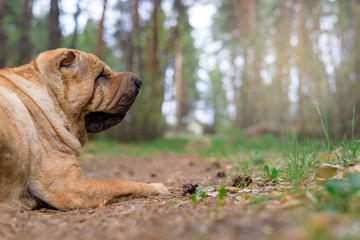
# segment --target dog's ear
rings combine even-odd
[[[68,50],[63,54],[62,59],[60,63],[60,67],[67,66],[74,62],[74,61],[76,57],[75,53],[71,50]]]

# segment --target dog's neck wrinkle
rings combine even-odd
[[[81,150],[81,145],[78,139],[77,139],[65,129],[64,123],[63,115],[62,111],[55,111],[60,109],[56,105],[54,100],[54,96],[51,96],[49,89],[45,85],[38,82],[34,83],[24,78],[23,74],[18,73],[25,70],[21,67],[27,67],[30,65],[25,65],[17,68],[12,72],[16,73],[18,77],[14,78],[14,77],[10,80],[16,87],[21,92],[17,94],[23,95],[23,103],[26,107],[28,104],[27,100],[33,102],[36,107],[38,112],[45,118],[63,144],[72,152],[78,156]],[[39,75],[34,72],[34,75]],[[61,121],[58,121],[60,117]]]
[[[66,130],[75,138],[79,141],[80,145],[83,146],[85,145],[87,136],[85,126],[85,116],[81,117],[81,114],[79,114],[71,111],[70,112],[68,107],[63,107],[68,105],[66,104],[68,103],[59,102],[56,96],[56,94],[51,87],[48,87],[47,89],[50,96],[56,109],[57,109],[64,124],[63,125]],[[81,122],[81,118],[84,123],[82,125]],[[81,151],[75,153],[79,155]]]

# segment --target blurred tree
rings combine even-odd
[[[228,103],[225,90],[223,86],[223,80],[222,82],[223,76],[218,63],[217,63],[214,69],[209,73],[211,84],[209,94],[207,100],[207,105],[212,107],[213,115],[213,125],[215,133],[220,133],[225,126],[229,124],[228,112],[227,109],[229,104]]]
[[[151,140],[161,136],[165,128],[162,110],[162,105],[164,97],[164,70],[168,61],[167,59],[168,55],[166,49],[168,45],[169,37],[169,30],[164,28],[165,15],[161,7],[161,0],[151,0],[152,10],[148,19],[138,19],[138,10],[132,8],[140,8],[140,1],[125,2],[119,1],[118,8],[121,13],[129,17],[125,20],[121,19],[118,25],[118,30],[115,34],[122,52],[122,59],[125,64],[121,71],[134,71],[142,78],[144,83],[137,100],[125,119],[122,124],[112,131],[108,133],[108,136],[121,140],[143,140]],[[130,24],[136,28],[127,28]],[[131,35],[131,40],[127,38]],[[128,69],[125,67],[133,67]]]
[[[131,9],[132,28],[129,34],[127,41],[127,50],[126,65],[126,69],[135,73],[138,74],[141,72],[141,68],[140,63],[141,65],[140,40],[140,36],[139,36],[141,28],[140,27],[139,6],[139,0],[132,0],[131,3],[132,4]]]
[[[48,27],[49,31],[48,49],[54,49],[60,47],[61,43],[61,37],[62,37],[60,28],[59,19],[60,12],[59,9],[59,0],[51,0],[50,8],[49,25]]]
[[[103,0],[103,8],[101,20],[99,21],[97,33],[96,50],[96,54],[100,59],[104,59],[104,40],[103,42],[104,26],[105,16],[106,14],[107,0]]]
[[[94,20],[90,19],[89,18],[81,35],[80,34],[77,41],[78,43],[78,49],[87,52],[96,54],[95,53],[96,41],[97,41],[96,37],[97,37],[95,33],[97,32],[97,26]]]
[[[21,21],[22,8],[21,7],[23,0],[13,0],[11,1],[6,1],[5,8],[4,21],[3,25],[5,32],[6,40],[5,42],[4,53],[6,56],[5,64],[7,67],[18,66],[21,53],[19,50],[19,44],[21,33],[20,29]]]
[[[290,61],[293,50],[289,40],[292,32],[292,21],[290,21],[293,9],[292,10],[293,3],[279,0],[275,4],[272,13],[274,16],[274,22],[268,27],[274,26],[274,32],[270,35],[270,39],[273,41],[275,58],[274,63],[275,72],[273,78],[272,83],[269,88],[270,94],[266,94],[266,99],[264,104],[267,118],[272,120],[280,125],[284,126],[288,124],[288,112],[290,104],[288,97],[288,91],[290,83],[290,69],[291,71]],[[273,14],[279,11],[279,14]]]
[[[162,107],[165,93],[168,101],[177,100],[177,129],[180,129],[194,117],[198,100],[206,95],[207,107],[214,111],[214,125],[217,130],[223,123],[221,118],[234,120],[232,127],[244,129],[255,126],[258,132],[271,131],[275,133],[282,133],[287,125],[300,134],[318,136],[322,134],[318,116],[315,110],[315,104],[326,106],[331,136],[342,136],[351,134],[352,108],[356,106],[356,123],[359,123],[360,115],[360,41],[360,2],[356,0],[298,0],[273,0],[225,0],[213,1],[217,10],[213,19],[214,58],[219,62],[210,73],[211,84],[206,94],[200,96],[197,88],[199,63],[199,52],[194,46],[194,40],[191,34],[193,30],[189,22],[188,10],[191,4],[201,4],[195,1],[181,0],[134,0],[128,1],[118,0],[116,8],[120,16],[115,26],[116,32],[109,38],[103,34],[105,10],[99,22],[89,18],[82,33],[79,32],[78,19],[81,12],[79,0],[74,14],[75,28],[73,35],[61,36],[59,20],[59,0],[52,0],[50,9],[33,16],[32,5],[39,2],[32,0],[16,0],[8,1],[0,0],[0,66],[13,66],[27,62],[38,53],[47,49],[62,46],[75,48],[97,54],[116,71],[132,71],[139,75],[144,81],[143,89],[123,124],[106,134],[124,140],[150,140],[163,135],[165,127]],[[276,127],[266,128],[264,122]],[[228,109],[224,116],[220,109]],[[174,72],[174,82],[170,81]],[[61,37],[65,39],[61,45]],[[170,10],[164,14],[164,9]],[[229,101],[224,100],[228,95]]]
[[[78,35],[78,31],[79,27],[78,18],[81,12],[81,10],[80,3],[81,5],[81,0],[78,0],[77,3],[76,11],[73,16],[75,25],[74,30],[73,36],[72,38],[71,47],[72,49],[76,49],[77,47]]]
[[[30,36],[29,34],[31,25],[32,17],[32,12],[33,0],[24,0],[22,6],[22,11],[21,22],[20,29],[21,27],[20,47],[21,55],[19,55],[20,59],[18,64],[23,64],[28,63],[31,59],[31,47]]]
[[[5,33],[3,25],[4,25],[5,6],[5,0],[0,0],[0,54],[0,68],[4,67],[5,65],[5,57],[6,57],[4,49],[5,49]]]
[[[182,31],[180,30],[181,26],[181,19],[183,18],[182,14],[184,11],[184,7],[181,0],[175,0],[175,11],[177,15],[176,19],[177,23],[175,27],[175,65],[174,69],[175,73],[175,91],[176,113],[176,121],[175,132],[180,133],[180,128],[182,124],[182,107],[183,85],[183,75],[182,77],[183,69],[183,47],[181,33]]]
[[[30,34],[31,50],[32,58],[36,57],[39,53],[48,49],[49,33],[49,12],[45,12],[38,16],[33,16],[32,21],[32,26],[29,33]]]
[[[143,95],[147,96],[147,99],[151,101],[148,103],[148,107],[147,116],[145,116],[146,125],[143,126],[143,133],[146,135],[141,137],[147,140],[151,140],[156,138],[162,136],[164,129],[164,119],[162,113],[162,105],[164,97],[164,80],[161,67],[161,58],[159,46],[160,42],[159,43],[160,37],[162,27],[163,29],[164,14],[161,8],[161,4],[162,0],[153,0],[153,9],[151,17],[151,30],[148,42],[150,47],[147,49],[149,58],[146,64],[146,69],[149,87],[150,88],[144,89]]]
[[[177,105],[180,104],[178,111],[179,128],[181,128],[195,118],[194,113],[197,101],[200,99],[199,91],[196,86],[199,80],[197,75],[197,71],[199,68],[199,51],[194,45],[194,39],[191,34],[193,29],[189,22],[189,17],[188,13],[189,5],[183,4],[186,2],[182,0],[177,3],[179,7],[174,6],[175,13],[178,11],[179,15],[175,14],[177,17],[177,23],[175,29],[175,33],[171,35],[175,38],[174,57],[175,62],[174,64],[175,78],[178,77],[178,83],[180,91],[175,90],[178,97]],[[179,76],[176,76],[176,72],[178,72]],[[176,78],[175,80],[175,87],[176,85]]]
[[[306,32],[305,25],[305,0],[299,0],[298,26],[297,33],[297,64],[298,80],[299,84],[297,92],[298,100],[297,123],[301,134],[304,130],[304,113],[305,109],[304,102],[305,98],[304,94],[305,82],[305,75],[307,70],[305,66],[305,50],[306,52],[305,45]]]

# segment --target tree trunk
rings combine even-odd
[[[182,98],[183,94],[182,90],[183,82],[183,75],[182,77],[183,71],[183,56],[182,43],[180,26],[181,22],[182,12],[181,0],[176,0],[175,3],[175,7],[177,14],[177,24],[175,28],[175,87],[176,117],[176,121],[175,132],[179,132],[181,127],[182,121]]]
[[[77,47],[78,31],[78,18],[81,12],[81,10],[80,6],[81,0],[78,0],[77,5],[77,11],[75,12],[73,17],[74,17],[75,26],[72,40],[71,47],[72,49],[76,49]]]
[[[102,59],[104,58],[104,45],[103,40],[104,24],[106,9],[107,4],[107,0],[104,0],[103,5],[103,10],[101,19],[98,26],[97,36],[96,49],[96,53],[99,58]]]
[[[7,0],[0,0],[0,54],[0,68],[4,67],[5,65],[5,33],[3,25],[4,25],[3,23],[5,12],[5,1]]]
[[[134,50],[133,57],[133,72],[137,74],[140,74],[141,70],[141,54],[139,34],[140,34],[140,26],[139,7],[139,0],[133,0],[134,4],[133,9],[132,19],[133,23],[133,30],[132,28],[133,36],[133,52]]]
[[[150,50],[150,57],[151,61],[148,65],[147,71],[149,75],[149,79],[148,80],[151,90],[149,99],[151,99],[151,104],[149,114],[150,112],[151,116],[149,116],[150,123],[148,124],[152,126],[150,130],[146,125],[146,131],[149,139],[154,139],[162,135],[164,128],[162,112],[162,106],[164,94],[164,88],[163,83],[161,77],[161,69],[159,51],[159,13],[161,5],[161,0],[153,0],[153,5],[154,7],[152,15],[152,30],[151,32],[152,36]]]
[[[19,63],[22,64],[28,63],[31,59],[31,45],[29,33],[31,20],[32,20],[32,12],[33,0],[24,0],[22,7],[21,31],[20,46],[20,59]]]
[[[298,77],[299,85],[297,94],[298,96],[298,106],[297,123],[300,135],[304,132],[304,97],[302,89],[303,89],[303,84],[305,83],[304,79],[305,73],[305,61],[306,61],[304,53],[305,49],[305,36],[306,32],[305,25],[305,0],[301,0],[299,1],[300,5],[299,16],[298,30],[297,34],[298,36],[297,57],[298,55],[297,63]]]
[[[131,5],[132,13],[132,29],[127,40],[127,50],[126,65],[126,69],[135,73],[136,74],[140,74],[141,65],[140,50],[139,42],[140,24],[139,26],[140,19],[138,10],[139,6],[139,0],[132,0],[132,7]]]
[[[50,12],[49,31],[49,38],[48,49],[52,49],[59,48],[60,46],[61,38],[61,34],[59,20],[59,14],[60,16],[59,9],[59,0],[51,0]]]
[[[242,84],[240,90],[240,97],[241,101],[240,106],[236,107],[240,110],[237,111],[242,113],[241,115],[237,114],[237,120],[235,121],[241,122],[241,127],[245,128],[252,124],[253,120],[252,119],[251,105],[253,105],[251,98],[250,79],[248,61],[248,53],[250,38],[249,29],[250,23],[253,18],[253,13],[251,10],[251,0],[234,0],[234,7],[237,25],[238,29],[240,33],[239,37],[239,41],[242,47],[243,51],[242,56],[244,60],[244,64],[241,75],[241,82]]]
[[[284,0],[278,3],[281,10],[281,14],[277,18],[275,24],[278,33],[274,38],[274,48],[276,56],[275,66],[276,72],[273,78],[270,95],[272,101],[268,103],[266,107],[269,115],[270,115],[272,120],[277,123],[281,126],[286,126],[287,122],[289,102],[288,96],[289,76],[289,55],[288,51],[284,51],[284,49],[290,49],[291,47],[288,40],[291,34],[291,21],[288,19],[291,19],[293,6],[287,7],[287,4]]]

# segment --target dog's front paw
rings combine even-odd
[[[153,194],[155,195],[168,194],[170,193],[165,185],[161,183],[150,183],[151,187],[152,186],[154,190]]]

